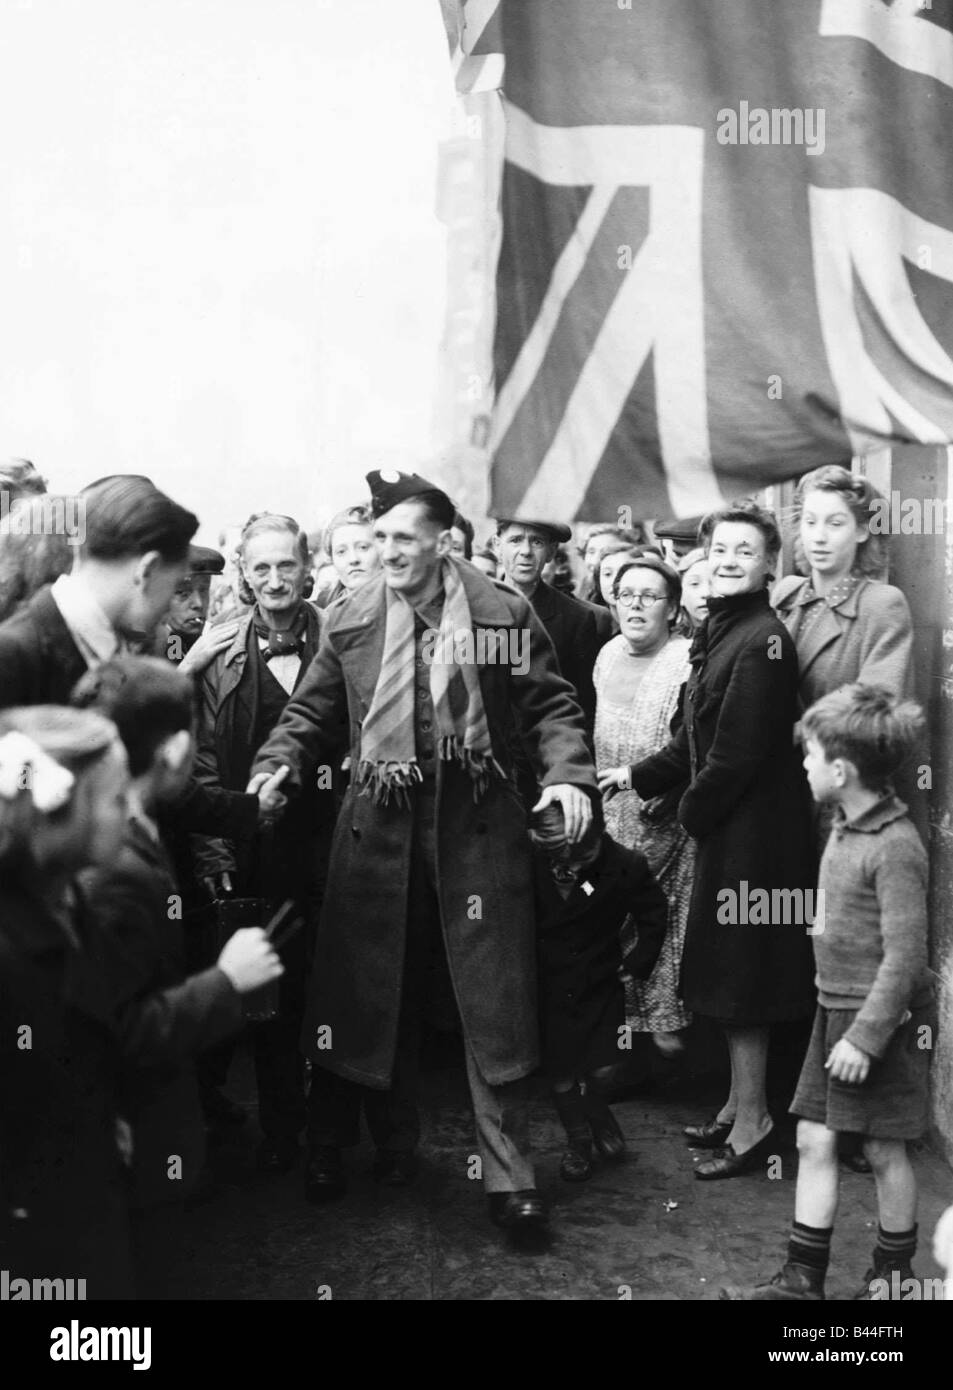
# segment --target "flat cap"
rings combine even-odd
[[[510,525],[520,525],[529,526],[546,532],[558,543],[562,544],[570,540],[572,536],[571,527],[563,523],[535,518],[500,518],[497,523],[498,530]]]
[[[704,517],[700,515],[681,519],[675,518],[668,518],[656,523],[653,529],[656,537],[668,539],[675,541],[692,543],[696,541],[699,525]]]
[[[187,571],[192,574],[221,574],[225,567],[225,558],[220,552],[212,548],[190,543],[188,554]]]

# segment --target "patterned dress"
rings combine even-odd
[[[678,983],[694,870],[695,846],[675,818],[674,811],[658,824],[650,819],[653,802],[643,803],[635,792],[617,792],[604,804],[607,832],[621,845],[642,851],[669,901],[669,927],[657,965],[648,981],[641,984],[625,977],[626,1020],[634,1032],[670,1032],[685,1028],[692,1019],[678,998]],[[630,701],[624,704],[610,703],[604,695],[618,679],[617,663],[631,660],[623,636],[616,636],[601,649],[593,672],[597,698],[595,729],[596,759],[598,770],[634,764],[665,746],[670,738],[669,724],[676,711],[680,689],[689,674],[689,640],[673,636],[652,661],[648,662]]]

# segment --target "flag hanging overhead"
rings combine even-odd
[[[620,0],[469,0],[465,7],[477,51],[502,50],[507,136],[496,338],[491,503],[494,515],[611,518],[624,503],[637,515],[692,514],[732,497],[884,442],[948,443],[953,430],[953,0]]]

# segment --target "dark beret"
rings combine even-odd
[[[451,529],[456,509],[447,494],[433,483],[414,473],[405,473],[395,469],[374,470],[365,476],[370,491],[372,516],[376,519],[400,503],[425,497],[435,509],[443,526],[447,529]]]

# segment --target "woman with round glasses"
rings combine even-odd
[[[626,978],[626,1021],[633,1031],[649,1034],[666,1056],[682,1050],[679,1035],[691,1019],[678,997],[678,982],[694,865],[694,847],[675,817],[677,801],[670,798],[642,801],[636,793],[627,789],[629,766],[660,750],[668,741],[680,689],[689,672],[687,639],[674,633],[679,611],[680,583],[677,574],[655,555],[643,554],[622,564],[615,575],[614,596],[621,632],[600,650],[594,671],[597,700],[595,743],[600,788],[606,795],[606,829],[615,841],[643,853],[669,901],[669,926],[659,959],[649,980],[642,984]],[[623,941],[623,953],[633,943]]]
[[[767,1103],[766,1078],[770,1026],[806,1017],[813,1009],[813,953],[816,873],[808,791],[792,731],[798,714],[798,665],[794,641],[771,609],[767,586],[776,572],[781,537],[773,514],[753,503],[739,503],[707,516],[699,531],[708,556],[711,588],[707,617],[692,644],[681,726],[664,748],[629,769],[629,782],[642,797],[654,797],[686,785],[678,806],[678,822],[696,842],[697,858],[682,965],[681,996],[686,1007],[724,1027],[731,1065],[730,1095],[711,1121],[685,1130],[691,1144],[718,1151],[694,1170],[698,1180],[726,1179],[756,1166],[773,1152],[776,1139]]]

